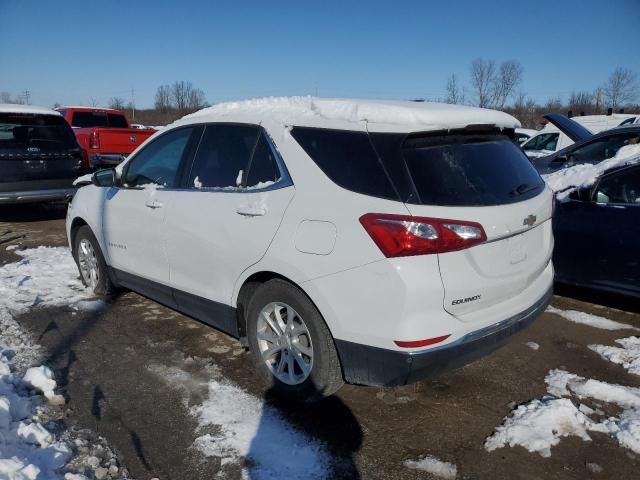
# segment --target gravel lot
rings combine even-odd
[[[66,401],[66,425],[92,430],[105,437],[133,478],[144,480],[155,478],[181,480],[219,478],[241,478],[241,467],[218,456],[206,456],[193,443],[205,433],[216,433],[215,425],[203,430],[194,412],[208,399],[211,376],[227,381],[275,408],[288,422],[325,447],[330,454],[332,478],[396,479],[429,478],[431,474],[406,467],[403,462],[431,455],[457,466],[457,478],[500,479],[528,479],[639,478],[640,457],[604,433],[590,433],[591,442],[575,437],[563,438],[552,450],[549,459],[515,446],[486,451],[483,444],[518,404],[547,395],[545,375],[556,367],[585,377],[640,388],[640,377],[606,360],[587,347],[591,344],[614,345],[615,340],[633,335],[634,331],[609,331],[568,321],[548,312],[494,355],[433,380],[399,388],[374,388],[346,386],[337,395],[317,405],[298,407],[278,405],[261,385],[253,370],[252,360],[236,340],[129,291],[94,309],[80,310],[64,307],[33,309],[16,319],[46,349],[48,365],[53,369]],[[23,206],[0,209],[0,265],[18,261],[18,255],[5,247],[65,246],[64,207]],[[551,302],[556,308],[583,311],[640,328],[640,307],[628,300],[586,292],[561,289]],[[526,342],[534,342],[540,347],[534,350]]]

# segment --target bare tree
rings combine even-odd
[[[568,105],[568,109],[572,111],[575,114],[581,114],[583,113],[588,114],[594,112],[595,108],[594,103],[594,95],[589,92],[575,92],[575,91],[570,94]]]
[[[546,103],[545,102],[544,109],[546,113],[553,112],[558,112],[563,110],[563,105],[561,100],[558,96],[554,98],[550,98]]]
[[[114,97],[109,100],[109,108],[115,109],[118,110],[124,110],[125,106],[125,102],[123,98],[119,97]]]
[[[496,66],[494,60],[485,60],[482,58],[477,58],[472,63],[470,71],[471,80],[471,84],[477,99],[478,106],[486,108],[490,106],[493,98],[493,93],[496,77]]]
[[[26,103],[24,97],[20,96],[12,96],[10,92],[8,92],[2,91],[4,92],[0,92],[0,103],[22,104]]]
[[[638,91],[637,77],[636,73],[629,69],[622,67],[617,67],[612,73],[607,81],[602,88],[604,98],[609,106],[615,108],[624,104],[633,102],[636,99]]]
[[[200,89],[194,87],[191,82],[185,81],[176,81],[171,87],[171,99],[173,107],[181,113],[188,113],[202,108],[206,103],[204,92]]]
[[[522,82],[524,69],[520,63],[514,60],[508,60],[501,64],[498,73],[493,80],[493,97],[491,106],[502,109],[505,105],[508,99],[514,95],[516,87],[518,87]]]
[[[446,103],[455,104],[460,104],[464,103],[464,93],[461,87],[455,74],[452,74],[447,80],[446,89],[447,95],[445,101]]]
[[[158,87],[155,96],[155,108],[164,113],[168,112],[171,108],[171,89],[170,85],[162,85]]]
[[[96,99],[94,97],[90,97],[88,102],[89,106],[96,107],[97,107],[98,103]]]

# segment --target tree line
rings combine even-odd
[[[454,73],[447,79],[445,103],[464,104],[503,110],[517,117],[525,127],[536,128],[539,124],[542,114],[550,112],[561,112],[574,115],[603,114],[612,111],[639,112],[640,107],[637,103],[640,92],[637,74],[630,69],[623,67],[616,68],[604,83],[591,91],[573,91],[565,103],[561,98],[550,98],[545,104],[540,104],[528,96],[522,89],[524,74],[524,67],[517,60],[508,60],[499,64],[493,60],[477,58],[470,64],[468,85],[463,84]]]

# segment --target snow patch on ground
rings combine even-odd
[[[557,195],[559,199],[566,197],[574,188],[585,187],[593,184],[602,173],[613,168],[638,163],[640,162],[640,145],[628,145],[619,149],[615,156],[594,165],[590,164],[581,164],[566,168],[550,174],[542,176],[548,185],[556,192],[563,191]]]
[[[87,480],[91,478],[127,478],[126,472],[120,470],[115,456],[104,440],[91,434],[91,442],[80,437],[88,434],[69,430],[60,432],[59,411],[56,407],[64,404],[64,397],[55,393],[56,383],[53,373],[48,367],[38,364],[42,356],[41,349],[12,317],[39,305],[48,306],[72,305],[72,308],[87,308],[83,303],[93,306],[98,302],[88,300],[90,293],[77,278],[79,274],[67,248],[40,247],[16,252],[23,260],[0,267],[0,479],[17,480],[48,480],[61,479],[64,474],[64,480]]]
[[[215,456],[221,458],[222,463],[232,462],[239,463],[244,459],[252,479],[277,479],[285,477],[292,478],[319,479],[327,478],[330,459],[323,446],[287,422],[277,409],[267,404],[236,386],[214,380],[209,383],[209,397],[203,404],[193,408],[192,413],[197,417],[200,429],[209,429],[213,426],[217,429],[217,433],[208,433],[197,438],[195,442],[196,448],[206,456]]]
[[[456,465],[442,461],[435,457],[427,454],[426,456],[417,460],[407,460],[403,462],[406,467],[427,472],[439,478],[447,480],[454,480],[457,475],[457,469]]]
[[[614,363],[621,365],[631,374],[640,375],[640,337],[635,336],[616,340],[622,347],[618,347],[601,345],[589,345],[590,349],[598,353],[604,358]]]
[[[514,410],[485,442],[485,448],[490,451],[507,446],[521,446],[531,452],[535,452],[545,457],[551,456],[551,447],[558,444],[563,437],[576,436],[586,441],[591,441],[588,431],[610,434],[620,445],[640,454],[640,388],[623,386],[583,377],[561,370],[556,369],[550,371],[545,379],[547,390],[552,396],[532,400]],[[624,410],[619,416],[611,416],[601,421],[595,420],[591,417],[604,413],[581,403],[576,407],[572,397],[617,405]]]
[[[531,342],[526,342],[526,344],[524,344],[533,350],[536,351],[538,350],[540,346],[535,342],[529,341]]]
[[[560,316],[572,322],[586,325],[606,330],[614,330],[627,329],[640,331],[640,329],[628,324],[617,322],[606,318],[583,312],[572,310],[561,310],[550,305],[547,307],[546,312],[552,313]]]
[[[22,314],[37,305],[52,306],[60,306],[74,304],[91,297],[91,291],[84,287],[79,278],[77,267],[67,247],[42,247],[15,251],[15,253],[22,257],[21,261],[4,265],[0,269],[0,307],[6,308],[12,315]]]

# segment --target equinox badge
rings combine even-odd
[[[536,216],[531,214],[523,220],[523,226],[527,226],[529,227],[533,226],[536,222],[537,218]]]

